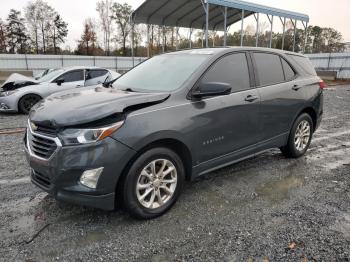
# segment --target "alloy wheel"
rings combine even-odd
[[[311,129],[310,124],[308,121],[304,120],[300,122],[297,128],[295,133],[294,142],[295,146],[298,151],[303,151],[307,146],[309,142],[311,135]]]
[[[162,206],[170,200],[174,194],[177,184],[177,171],[175,165],[170,161],[166,159],[158,159],[151,162],[144,167],[139,176],[137,181],[136,188],[136,192],[137,198],[140,204],[145,207],[150,209],[154,209],[158,208]]]

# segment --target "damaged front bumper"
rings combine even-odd
[[[1,97],[0,95],[0,112],[16,112],[18,111],[17,104],[17,99],[15,97],[11,96],[5,96]]]
[[[46,159],[36,153],[30,140],[32,135],[36,136],[39,135],[28,130],[25,139],[25,148],[27,160],[31,168],[31,179],[32,183],[39,187],[60,201],[107,210],[113,210],[115,207],[115,198],[116,186],[125,166],[135,153],[133,150],[113,139],[109,137],[97,143],[73,146],[63,146],[58,143],[57,147],[50,156]],[[89,188],[80,183],[80,178],[84,171],[94,169],[99,167],[103,167],[103,171],[98,181],[96,189]],[[54,141],[59,138],[46,137]]]

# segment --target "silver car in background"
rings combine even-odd
[[[54,93],[70,90],[71,89],[88,87],[93,86],[107,82],[120,76],[118,73],[107,69],[95,67],[69,67],[67,68],[55,69],[37,80],[33,78],[19,79],[13,78],[12,82],[6,81],[1,90],[0,95],[0,112],[18,112],[27,114],[33,106],[42,99]]]

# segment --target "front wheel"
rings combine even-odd
[[[24,114],[28,114],[32,107],[41,100],[41,97],[37,95],[33,94],[28,94],[21,98],[18,105],[19,111],[20,112]]]
[[[287,157],[293,158],[297,158],[303,156],[309,148],[311,141],[313,133],[313,122],[309,114],[303,113],[297,119],[293,125],[289,137],[287,145],[281,148],[282,153]]]
[[[123,202],[124,206],[133,217],[144,219],[149,219],[154,218],[163,214],[175,203],[180,194],[184,181],[185,173],[183,164],[179,156],[171,150],[166,148],[153,148],[143,154],[134,162],[125,178],[123,189]]]

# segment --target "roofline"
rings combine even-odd
[[[265,52],[278,54],[291,55],[305,57],[305,55],[303,54],[290,51],[272,48],[264,47],[241,46],[228,46],[226,47],[217,47],[201,48],[203,47],[195,48],[190,48],[178,50],[173,50],[163,53],[155,55],[156,56],[161,55],[165,55],[169,54],[186,52],[197,51],[204,50],[202,51],[208,52],[212,51],[214,55],[215,54],[222,54],[232,52],[240,52],[244,51],[253,52]]]
[[[305,22],[309,22],[310,19],[308,15],[291,11],[270,7],[258,4],[243,1],[239,0],[207,0],[208,3],[222,6],[240,9],[257,13],[261,13],[293,19],[294,19]]]

